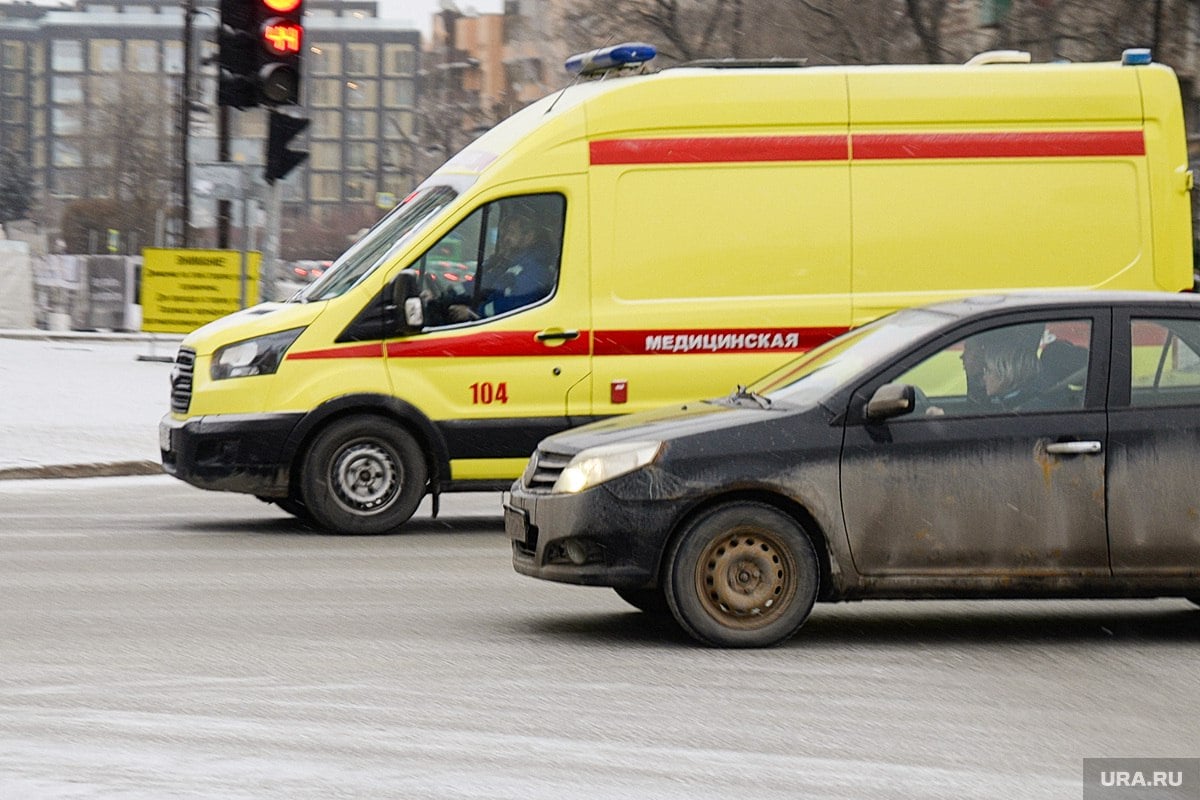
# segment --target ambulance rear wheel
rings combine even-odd
[[[425,492],[427,471],[421,448],[412,436],[389,419],[373,415],[352,417],[336,421],[319,434],[305,457],[301,475],[302,502],[316,523],[333,533],[352,535],[373,535],[393,532],[412,516]]]

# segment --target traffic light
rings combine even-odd
[[[220,0],[220,24],[218,30],[218,61],[220,68],[218,88],[218,105],[245,109],[259,105],[255,76],[259,67],[258,60],[257,22],[253,3],[262,0]]]
[[[272,110],[269,114],[269,128],[266,155],[265,180],[272,185],[276,180],[283,178],[308,157],[308,152],[293,151],[287,146],[292,139],[307,128],[310,123],[308,119],[292,117]]]
[[[256,78],[261,103],[269,105],[299,104],[299,98],[301,58],[304,43],[303,0],[255,0],[259,18],[258,33],[260,48],[259,67]]]
[[[218,104],[244,109],[262,105],[274,106],[299,103],[301,58],[304,40],[303,18],[303,0],[220,0],[219,59],[221,70],[218,93]]]

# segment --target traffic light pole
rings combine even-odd
[[[230,161],[230,155],[229,108],[224,105],[218,105],[218,162],[225,163]],[[230,245],[230,227],[231,205],[229,200],[222,199],[217,202],[217,249],[228,249]]]

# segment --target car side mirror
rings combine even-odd
[[[913,386],[906,384],[890,383],[878,388],[867,403],[865,413],[867,419],[871,421],[881,421],[912,412],[915,408],[916,394]]]
[[[402,312],[399,328],[405,333],[411,333],[421,330],[424,326],[424,305],[420,296],[419,285],[419,278],[415,271],[409,270],[403,270],[397,276],[393,284],[392,306]]]

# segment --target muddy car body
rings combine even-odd
[[[758,646],[782,642],[800,627],[815,602],[873,598],[1200,597],[1200,299],[1193,295],[1061,292],[978,298],[902,311],[847,334],[731,396],[593,424],[545,439],[505,503],[516,571],[547,580],[612,587],[638,608],[671,613],[690,634],[711,645]],[[969,363],[976,346],[1001,363],[1006,349],[1032,348],[1028,387],[986,393]]]

